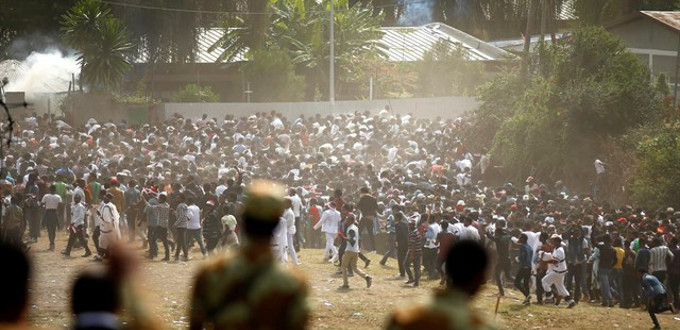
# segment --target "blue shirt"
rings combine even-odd
[[[532,266],[533,251],[531,247],[526,243],[525,243],[520,246],[519,251],[519,264],[520,268],[531,268]]]
[[[645,273],[642,278],[642,284],[647,298],[653,298],[659,295],[665,295],[666,291],[663,285],[655,276]]]

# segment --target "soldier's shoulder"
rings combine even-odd
[[[387,329],[402,329],[406,330],[413,329],[440,328],[446,329],[445,325],[450,323],[448,319],[447,315],[436,312],[424,305],[393,311],[389,319]]]

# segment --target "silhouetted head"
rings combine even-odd
[[[485,280],[485,274],[488,264],[488,255],[482,246],[478,243],[471,240],[463,240],[453,245],[449,251],[447,256],[445,268],[448,278],[448,286],[465,292],[472,296],[477,292]]]

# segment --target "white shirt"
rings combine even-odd
[[[295,216],[291,208],[287,208],[284,212],[282,216],[286,221],[287,231],[287,235],[293,235],[296,233],[295,220]]]
[[[43,195],[42,202],[47,210],[56,210],[59,204],[62,203],[62,199],[59,195],[55,194],[54,195],[50,194]]]
[[[287,222],[285,218],[281,217],[279,222],[273,233],[272,238],[272,243],[271,241],[272,246],[276,249],[282,249],[287,247],[287,240],[288,242],[287,233]]]
[[[352,235],[350,235],[350,232],[353,232],[354,236],[354,244],[352,244],[350,240],[346,241],[346,251],[353,252],[359,252],[359,239],[358,228],[355,224],[351,224],[347,229],[347,238],[350,239],[352,238]]]
[[[81,187],[77,187],[73,190],[72,197],[72,203],[75,203],[75,196],[80,196],[81,198],[81,202],[85,202],[86,198],[84,191]]]
[[[594,164],[596,171],[597,174],[603,174],[605,171],[604,163],[598,159],[596,159],[594,163]]]
[[[542,252],[542,261],[549,261],[554,260],[558,263],[552,263],[548,264],[548,271],[559,272],[561,273],[566,271],[567,269],[565,258],[564,248],[560,246],[551,253],[547,252]]]
[[[106,204],[102,201],[100,201],[100,202],[96,207],[96,211],[94,217],[94,221],[95,227],[100,227],[102,221],[101,220],[101,215],[103,207]]]
[[[201,224],[200,217],[201,211],[200,209],[197,205],[193,204],[187,207],[187,212],[188,222],[187,229],[195,230],[197,229],[201,229]]]
[[[428,234],[433,232],[433,237],[427,239],[426,242],[425,247],[428,248],[437,248],[439,244],[436,244],[437,237],[438,235],[442,230],[441,226],[439,223],[435,222],[428,226]]]
[[[222,184],[218,186],[217,185],[216,192],[216,196],[219,197],[220,197],[227,188],[227,186]]]
[[[115,205],[111,202],[110,202],[103,205],[101,209],[101,220],[100,229],[102,232],[102,234],[107,234],[113,232],[117,232],[118,226],[119,216],[118,211]]]
[[[331,208],[323,212],[321,218],[314,228],[315,229],[321,228],[322,232],[336,234],[338,233],[339,226],[341,219],[341,214],[336,210]]]
[[[467,239],[477,241],[481,240],[480,239],[479,231],[474,227],[474,226],[470,225],[468,226],[464,226],[462,230],[460,231],[458,235],[461,240],[465,240]]]
[[[447,231],[459,237],[461,233],[464,229],[465,228],[463,223],[459,222],[453,224],[448,227]]]
[[[296,218],[301,216],[301,211],[303,206],[300,197],[296,195],[292,196],[288,198],[291,200],[292,206],[292,210]]]
[[[73,205],[71,209],[71,224],[75,226],[76,227],[84,225],[87,212],[87,210],[84,205],[80,202],[78,203]]]

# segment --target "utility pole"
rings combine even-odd
[[[329,98],[332,111],[335,105],[335,64],[334,29],[334,1],[336,0],[331,0],[330,3],[330,55],[329,90]]]

